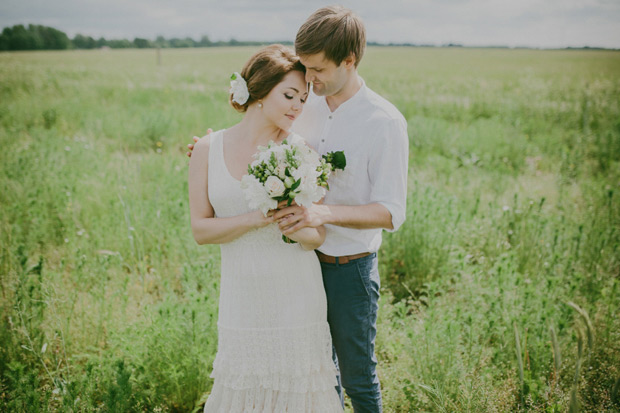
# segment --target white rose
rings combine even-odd
[[[230,89],[229,93],[233,94],[232,101],[237,103],[243,105],[248,101],[249,97],[249,93],[246,81],[241,76],[238,72],[234,72],[233,79],[230,83]]]
[[[274,176],[269,176],[265,183],[265,187],[268,193],[272,198],[282,196],[286,189],[284,184],[278,177]]]

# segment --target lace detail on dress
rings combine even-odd
[[[245,234],[234,241],[221,245],[221,273],[218,330],[218,351],[213,366],[214,385],[205,407],[205,412],[262,412],[343,412],[336,390],[336,370],[331,357],[332,347],[326,311],[326,301],[319,264],[314,251],[304,251],[299,244],[287,244],[282,241],[280,232],[275,224]],[[210,201],[217,217],[235,216],[250,211],[240,186],[240,182],[230,175],[223,158],[223,131],[211,134],[208,171],[208,189]]]
[[[227,387],[240,390],[259,386],[279,391],[301,393],[309,391],[321,391],[333,389],[337,384],[332,362],[325,365],[325,360],[330,360],[332,350],[328,324],[325,322],[312,326],[297,328],[267,329],[231,329],[219,326],[219,346],[228,350],[217,355],[211,377],[222,380],[219,382]]]

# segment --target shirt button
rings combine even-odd
[[[321,139],[321,142],[325,142],[325,139]]]
[[[329,115],[329,119],[332,119],[332,115]]]

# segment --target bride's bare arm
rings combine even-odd
[[[218,244],[230,242],[253,229],[263,227],[274,222],[272,217],[264,217],[260,210],[232,217],[220,218],[215,217],[213,208],[208,197],[208,169],[209,139],[200,139],[194,146],[189,168],[189,197],[191,226],[194,238],[198,244]]]

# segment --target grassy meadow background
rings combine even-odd
[[[620,53],[608,51],[559,51],[443,48],[369,48],[359,70],[369,86],[393,102],[408,119],[410,143],[408,219],[398,233],[386,234],[380,254],[382,292],[377,349],[386,412],[620,411]],[[240,118],[227,104],[229,74],[240,69],[255,48],[163,49],[159,66],[155,50],[134,50],[1,53],[0,62],[0,411],[186,412],[201,408],[212,385],[209,375],[217,344],[217,311],[219,276],[219,246],[196,246],[189,227],[186,146],[192,136],[231,125]]]

